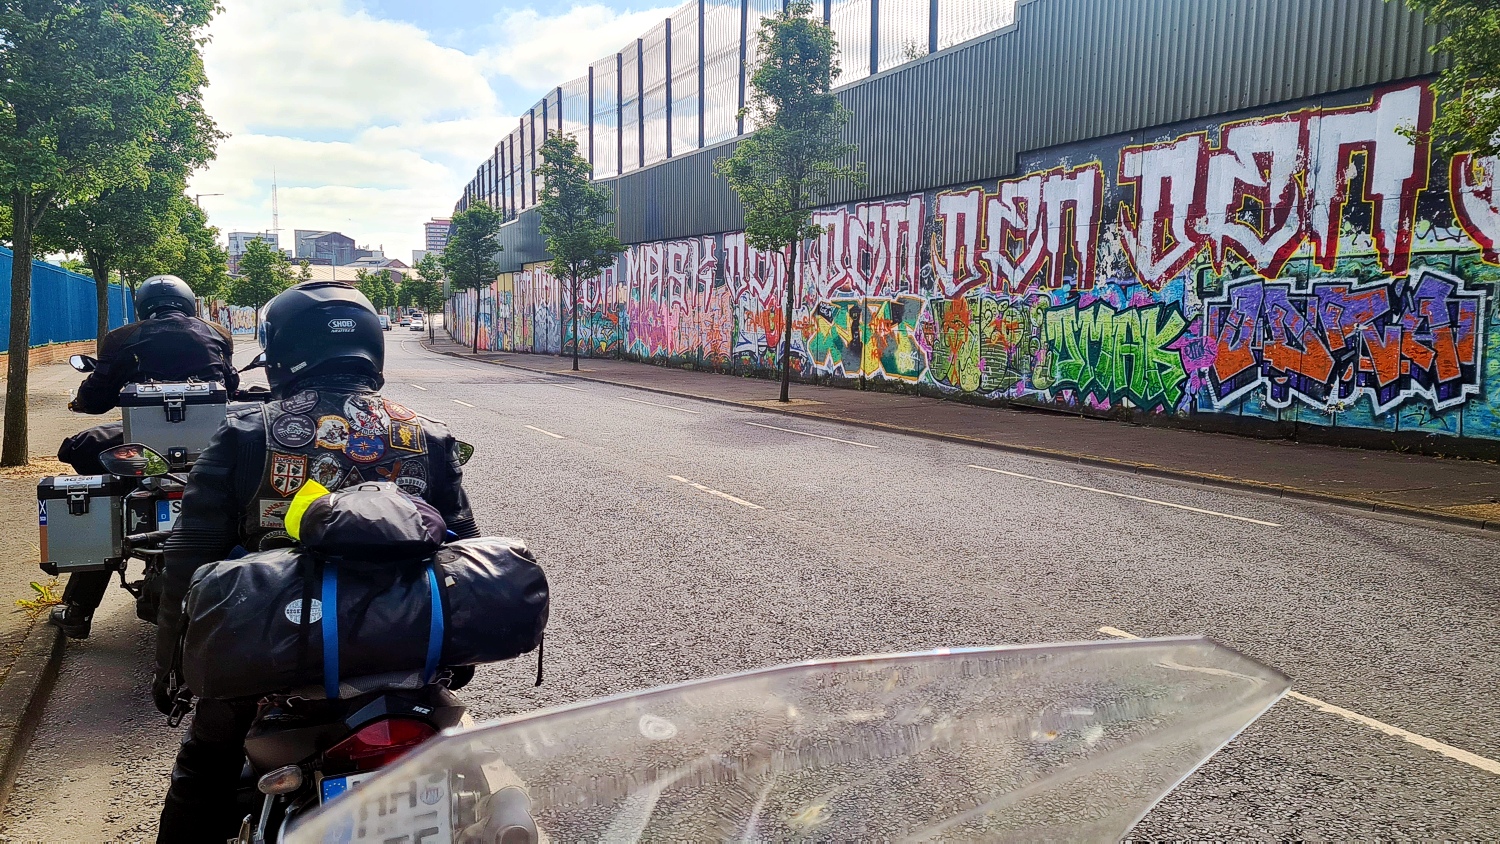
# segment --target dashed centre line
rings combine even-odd
[[[1430,751],[1500,776],[1500,762],[1394,726],[1290,689],[1286,696],[1309,705],[1322,712],[1332,714],[1390,736],[1399,738]],[[1141,637],[1114,627],[1107,626],[1098,628],[1098,632],[1117,638],[1136,639]]]
[[[758,427],[815,438],[871,449],[878,449],[878,446],[863,443],[855,441],[801,431],[760,423],[747,421],[746,424]]]
[[[747,508],[759,510],[765,508],[761,506],[721,491],[688,480],[679,476],[674,475],[669,478],[706,493],[727,500]]]
[[[566,439],[566,437],[531,425],[524,425],[525,428],[559,440]]]
[[[652,402],[626,397],[620,397],[621,400],[663,408],[670,409],[680,412],[696,415],[701,414],[701,411],[692,410],[684,408]]]
[[[421,391],[428,391],[428,389],[420,385],[412,383],[408,385]]]
[[[457,399],[453,399],[452,402],[469,408],[474,408],[477,406]]]
[[[1278,523],[1172,503],[1165,501],[1038,477],[1021,473],[972,464],[968,464],[970,468],[993,473],[1084,491],[1142,502],[1196,513],[1269,527],[1282,527]]]
[[[560,388],[569,390],[577,392],[588,392],[580,388],[575,387],[571,386],[558,384]]]

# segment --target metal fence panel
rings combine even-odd
[[[782,0],[749,0],[746,10],[745,42],[746,40],[745,97],[746,104],[750,104],[752,92],[751,80],[759,63],[759,51],[761,39],[761,26],[764,19],[779,15],[783,6]],[[758,125],[753,113],[746,113],[744,124],[744,132],[752,132]],[[869,0],[858,0],[863,3]]]
[[[95,339],[97,331],[96,285],[93,279],[40,261],[32,261],[31,312],[32,316],[30,344],[34,346]],[[11,312],[11,281],[13,265],[13,252],[0,246],[0,326],[8,329]],[[111,284],[108,294],[109,324],[113,330],[134,318],[130,296],[117,284]],[[7,330],[0,334],[0,354],[8,350],[9,334]]]
[[[640,168],[641,142],[641,102],[640,91],[641,73],[638,42],[633,42],[621,52],[621,77],[622,103],[620,129],[622,143],[621,172],[630,172]]]
[[[590,152],[589,145],[589,78],[584,76],[562,85],[561,132],[577,141],[580,155],[587,158]]]
[[[938,0],[938,46],[940,50],[956,45],[1007,26],[1015,21],[1015,0]],[[892,0],[882,0],[882,18],[885,3]]]
[[[931,7],[930,0],[879,0],[879,12],[878,71],[885,71],[929,54],[929,23]],[[970,0],[991,5],[1001,5],[993,0]]]
[[[704,16],[705,147],[734,137],[736,130],[736,116],[739,106],[741,0],[706,0]]]
[[[618,146],[619,140],[618,114],[619,96],[617,57],[613,55],[594,64],[593,155],[593,172],[596,179],[612,177],[619,174]]]
[[[641,52],[642,74],[643,165],[648,166],[667,159],[668,115],[668,23],[664,21],[643,35]]]
[[[834,0],[831,11],[830,24],[839,47],[839,55],[842,72],[835,81],[835,85],[844,85],[870,76],[870,48],[871,10],[869,0]]]
[[[699,147],[700,104],[699,89],[699,0],[693,0],[675,12],[671,19],[671,152],[674,156],[687,153]]]

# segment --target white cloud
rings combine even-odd
[[[485,65],[491,72],[511,78],[528,87],[550,88],[587,74],[588,66],[606,56],[617,52],[669,16],[674,8],[665,7],[630,13],[620,13],[599,4],[574,6],[559,15],[544,15],[530,8],[498,16],[494,27],[499,37],[495,47],[480,53]]]
[[[205,106],[230,137],[220,144],[218,160],[192,180],[191,192],[204,195],[201,202],[221,231],[269,229],[272,169],[278,180],[282,247],[290,247],[293,229],[337,229],[363,244],[384,245],[387,255],[409,261],[411,249],[422,247],[422,221],[448,213],[481,162],[516,124],[517,116],[503,111],[496,91],[506,91],[512,108],[527,108],[543,91],[587,72],[590,63],[620,48],[668,16],[669,8],[621,14],[597,4],[504,13],[483,29],[492,45],[469,53],[440,45],[415,25],[373,17],[353,0],[225,0],[225,9],[213,23],[204,56],[210,83]]]

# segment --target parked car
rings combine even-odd
[[[382,314],[378,316],[382,330],[387,331],[391,331],[391,323],[390,318],[386,315]]]

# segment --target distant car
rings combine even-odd
[[[391,331],[391,323],[390,318],[386,315],[382,314],[378,316],[383,331]]]
[[[415,331],[425,331],[426,329],[425,323],[423,319],[418,317],[411,320],[410,325],[410,330]]]
[[[402,317],[399,322],[400,325],[404,327],[410,325],[411,321],[409,317]]]

